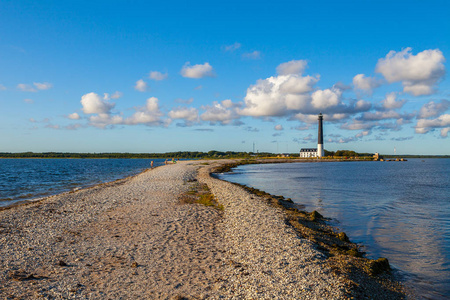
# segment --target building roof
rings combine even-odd
[[[317,152],[317,148],[303,148],[299,151],[302,152]]]

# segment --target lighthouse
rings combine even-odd
[[[321,112],[318,116],[318,143],[317,148],[303,148],[301,149],[299,154],[300,158],[311,158],[315,157],[320,158],[324,156],[323,137],[323,116]]]
[[[318,116],[318,138],[317,153],[317,157],[322,157],[324,156],[323,139],[323,127],[322,125],[323,121],[323,116],[321,112]]]

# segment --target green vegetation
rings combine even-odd
[[[40,153],[28,152],[18,153],[0,152],[0,158],[72,158],[85,159],[89,158],[104,159],[134,158],[145,159],[169,158],[190,159],[203,159],[234,158],[242,158],[261,157],[274,156],[270,153],[259,153],[255,154],[250,152],[238,152],[230,151],[224,152],[212,150],[208,152],[186,151],[159,153],[79,153],[57,152],[48,152]]]
[[[194,182],[189,191],[181,195],[179,198],[180,203],[187,204],[191,204],[196,203],[215,208],[221,211],[225,210],[224,209],[223,205],[219,203],[211,192],[209,188],[206,184],[202,184],[198,183],[196,179],[189,182]]]

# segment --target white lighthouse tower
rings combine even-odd
[[[321,112],[318,116],[318,138],[317,153],[317,157],[322,157],[324,156],[323,137],[323,128],[322,124],[323,120],[323,116]]]

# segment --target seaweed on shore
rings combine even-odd
[[[237,160],[229,163],[221,164],[221,165],[214,168],[212,172],[213,173],[222,173],[231,172],[233,168],[235,168],[241,165],[256,164],[261,163],[254,159],[246,159],[244,160]]]

